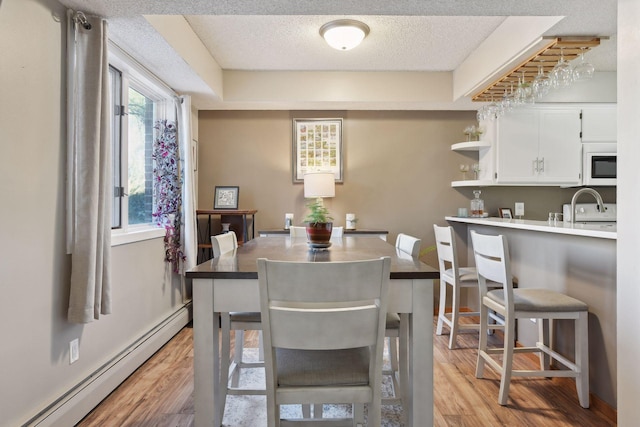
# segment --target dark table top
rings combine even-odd
[[[275,237],[259,237],[246,242],[233,253],[224,254],[220,257],[204,262],[186,272],[186,278],[202,278],[257,279],[257,258],[265,258],[275,260],[303,262],[307,261],[314,262],[349,261],[371,259],[387,256],[391,258],[390,279],[435,279],[439,278],[438,270],[398,250],[392,245],[380,239],[346,236],[341,239],[334,239],[330,248],[322,250],[310,250],[306,239],[292,239],[288,237],[273,236]]]
[[[380,234],[388,235],[389,232],[387,230],[367,229],[345,229],[343,230],[343,234],[356,235],[382,235]],[[276,234],[289,235],[290,230],[286,229],[265,229],[258,232],[260,234]]]

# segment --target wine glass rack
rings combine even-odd
[[[517,87],[519,80],[524,75],[525,82],[532,82],[538,73],[540,65],[546,74],[551,71],[561,58],[561,50],[565,60],[569,62],[580,56],[582,51],[586,52],[595,47],[599,46],[601,37],[555,37],[548,40],[542,47],[533,54],[529,56],[491,83],[472,96],[472,101],[483,102],[488,102],[497,101],[501,99],[506,91],[510,92],[513,87]]]

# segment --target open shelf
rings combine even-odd
[[[488,180],[464,180],[460,181],[452,181],[451,184],[452,187],[461,187],[482,186],[488,186],[493,184],[492,181]]]
[[[479,141],[460,142],[452,145],[451,148],[452,151],[477,151],[483,148],[488,148],[492,146],[490,141],[481,140]]]

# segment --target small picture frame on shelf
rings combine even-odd
[[[239,191],[239,186],[215,186],[214,201],[214,209],[223,209],[236,210],[238,209]]]
[[[509,219],[513,219],[513,217],[512,210],[509,208],[500,208],[499,210],[499,214],[501,218]]]

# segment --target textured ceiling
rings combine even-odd
[[[339,51],[329,47],[319,35],[319,28],[325,23],[343,16],[311,16],[212,16],[190,15],[185,18],[223,69],[260,70],[368,70],[449,71],[455,69],[479,43],[492,33],[505,17],[474,17],[390,16],[349,16],[368,24],[370,32],[361,45],[349,52]]]
[[[213,92],[189,65],[145,19],[143,15],[182,15],[223,70],[271,70],[400,71],[453,71],[509,16],[560,16],[564,18],[544,35],[551,36],[571,36],[582,35],[611,37],[587,55],[587,59],[602,71],[615,71],[617,0],[540,0],[533,2],[506,0],[479,1],[459,0],[323,0],[216,0],[59,0],[63,5],[108,18],[111,39],[178,91],[209,96]],[[328,47],[318,34],[319,26],[333,19],[345,17],[359,19],[371,27],[371,33],[358,48],[347,52],[336,51]]]

